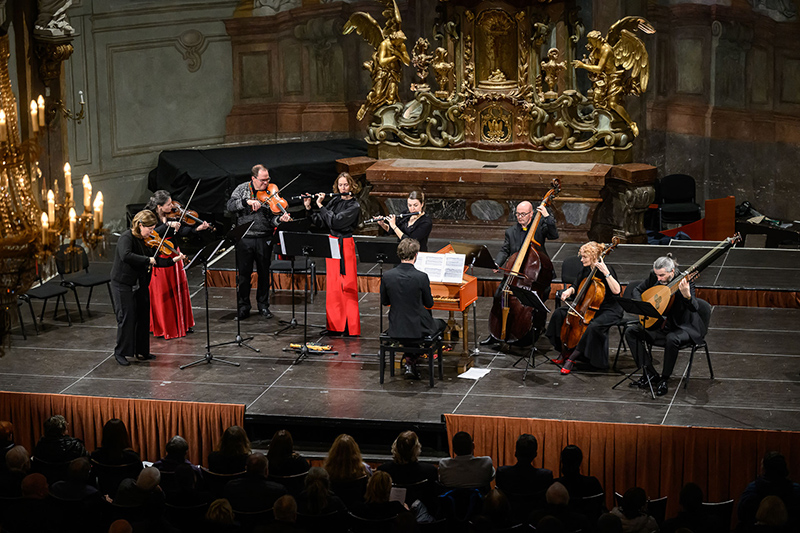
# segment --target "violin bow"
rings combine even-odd
[[[178,223],[181,224],[183,220],[188,209],[189,204],[193,198],[199,185],[199,180],[198,180],[192,193],[184,208],[180,218],[179,219]],[[158,246],[155,251],[154,256],[158,253],[163,243],[167,236],[168,232],[171,228],[168,224],[167,230],[165,230],[160,242]]]
[[[303,173],[299,173],[296,177],[282,187],[281,187],[274,193],[269,196],[269,200],[270,199],[277,195],[283,190],[290,185],[299,178],[302,174]]]

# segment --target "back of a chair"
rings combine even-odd
[[[373,533],[390,530],[392,525],[397,521],[397,515],[381,519],[369,519],[360,517],[352,513],[348,513],[349,517],[350,529],[353,533]]]
[[[250,531],[259,526],[263,526],[274,521],[274,512],[272,508],[264,510],[249,512],[238,511],[234,509],[235,520],[240,523],[244,531]]]
[[[229,481],[241,478],[247,473],[245,471],[232,474],[221,474],[213,472],[202,466],[201,469],[203,480],[207,489],[216,498],[222,497],[223,491],[225,486]]]
[[[32,455],[31,460],[31,473],[39,473],[45,476],[49,485],[51,485],[55,482],[65,480],[67,476],[69,461],[63,462],[51,462],[40,459]]]
[[[112,465],[100,463],[91,459],[92,468],[91,473],[92,477],[97,480],[97,486],[102,494],[108,494],[112,499],[116,496],[117,490],[121,482],[125,479],[136,479],[143,468],[142,462],[119,465]]]
[[[89,264],[89,260],[86,251],[80,246],[71,247],[68,243],[61,246],[55,254],[56,266],[58,272],[62,277],[66,275],[88,270]]]
[[[709,515],[714,517],[718,525],[718,531],[728,533],[731,529],[731,524],[734,505],[734,500],[732,499],[721,502],[707,502],[702,503],[702,510]]]
[[[604,511],[605,495],[603,492],[598,494],[581,498],[571,498],[569,501],[569,506],[577,512],[582,514],[589,518],[591,523],[595,523]]]
[[[351,508],[355,505],[364,502],[364,498],[368,481],[368,477],[365,475],[357,479],[345,481],[331,481],[331,491],[342,500],[347,508]]]
[[[698,314],[699,314],[704,327],[704,330],[701,332],[704,337],[707,333],[709,328],[712,311],[712,307],[707,301],[700,299],[696,299],[698,306]]]
[[[439,496],[439,515],[443,518],[460,523],[465,523],[470,520],[473,516],[480,513],[482,509],[483,499],[481,492],[477,489],[463,489],[452,489]]]
[[[568,257],[562,262],[561,277],[561,281],[566,285],[575,283],[583,267],[580,257],[576,255]]]
[[[660,180],[658,188],[658,193],[660,197],[660,203],[668,204],[671,203],[694,203],[696,195],[696,183],[694,178],[688,175],[682,174],[672,174],[664,177]]]
[[[347,529],[348,516],[345,512],[335,511],[331,513],[316,515],[304,514],[298,512],[296,523],[297,527],[309,533],[344,533]]]
[[[297,474],[286,476],[277,476],[269,474],[268,479],[284,486],[291,495],[296,498],[304,488],[304,485],[308,472],[303,472]]]
[[[415,500],[420,500],[426,503],[428,502],[433,490],[432,485],[428,479],[423,479],[413,483],[401,484],[393,483],[393,487],[404,489],[406,490],[405,503],[410,506]]]
[[[167,521],[174,527],[183,532],[193,532],[202,527],[205,515],[210,504],[206,503],[190,506],[178,506],[166,503],[164,507],[164,515]]]
[[[664,497],[647,501],[647,513],[655,519],[660,526],[665,520],[668,497],[664,495]]]

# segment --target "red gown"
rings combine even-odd
[[[169,267],[153,268],[151,281],[149,286],[151,307],[150,316],[151,331],[154,336],[169,339],[186,336],[188,328],[193,327],[195,323],[193,316],[187,278],[182,263],[176,263]]]

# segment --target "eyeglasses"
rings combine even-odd
[[[532,210],[531,212],[522,213],[518,212],[515,213],[515,216],[518,218],[527,216],[531,214],[532,214]]]

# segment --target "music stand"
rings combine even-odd
[[[397,254],[398,241],[395,239],[380,239],[376,237],[363,236],[359,236],[355,241],[359,262],[364,263],[378,263],[380,270],[380,282],[382,285],[383,269],[384,264],[389,264],[396,265],[402,263]],[[380,345],[380,337],[383,332],[383,308],[379,298],[379,323],[378,342]],[[379,353],[368,354],[362,353],[351,353],[351,357],[364,356],[368,356],[373,355],[379,358]]]
[[[298,322],[296,316],[294,274],[295,276],[295,256],[288,254],[280,254],[290,257],[290,278],[291,300],[292,315],[291,320],[279,320],[279,323],[286,325],[273,334],[277,336],[286,331],[297,327],[303,325]],[[300,233],[306,232],[309,228],[311,224],[311,218],[304,218],[281,223],[278,227],[278,231],[273,239],[278,238],[281,231]],[[312,327],[324,328],[325,326],[311,324]],[[308,275],[308,268],[306,265],[306,275]]]
[[[326,234],[283,232],[279,233],[282,250],[285,254],[294,256],[301,255],[305,258],[305,268],[308,269],[309,257],[333,258],[332,247],[332,239]],[[283,352],[293,352],[298,354],[293,364],[298,364],[304,359],[308,358],[311,351],[308,346],[307,330],[308,326],[307,312],[308,302],[308,277],[306,277],[304,288],[303,342],[300,348],[284,347]],[[328,350],[312,350],[316,353],[338,354],[338,351]]]
[[[201,264],[203,271],[205,302],[206,328],[206,336],[207,340],[206,347],[206,353],[204,357],[188,364],[179,366],[180,370],[202,363],[210,364],[215,361],[234,366],[240,366],[239,362],[233,362],[222,359],[214,359],[211,352],[210,335],[209,302],[207,275],[209,259],[214,256],[224,243],[229,242],[227,238],[210,243],[198,252],[188,265],[184,266],[184,270],[188,270],[197,264]],[[249,229],[249,225],[242,230],[242,235]],[[237,339],[241,337],[237,336]]]
[[[488,249],[485,245],[477,245],[459,242],[451,242],[450,244],[455,253],[466,254],[465,263],[469,268],[470,274],[474,276],[474,267],[479,267],[491,269],[495,269],[499,268]],[[471,355],[477,356],[481,354],[479,347],[477,321],[477,300],[473,306],[473,318],[474,348]]]
[[[626,312],[636,315],[641,315],[653,318],[664,319],[664,318],[653,305],[649,302],[614,296],[614,298]],[[637,362],[637,368],[626,376],[611,388],[615,389],[620,385],[627,380],[633,381],[632,376],[641,369],[650,389],[652,399],[656,398],[652,382],[654,377],[648,374],[647,367],[651,362],[651,354],[645,349],[645,353],[641,354],[641,364]]]
[[[543,312],[546,314],[550,312],[537,293],[521,287],[510,285],[509,287],[516,298],[525,306],[530,307],[535,311]],[[523,356],[518,359],[512,366],[516,366],[522,359],[526,359],[526,366],[523,375],[523,382],[525,381],[527,373],[529,367],[534,367],[533,360],[537,351],[534,340],[531,346],[531,351],[527,357]]]

